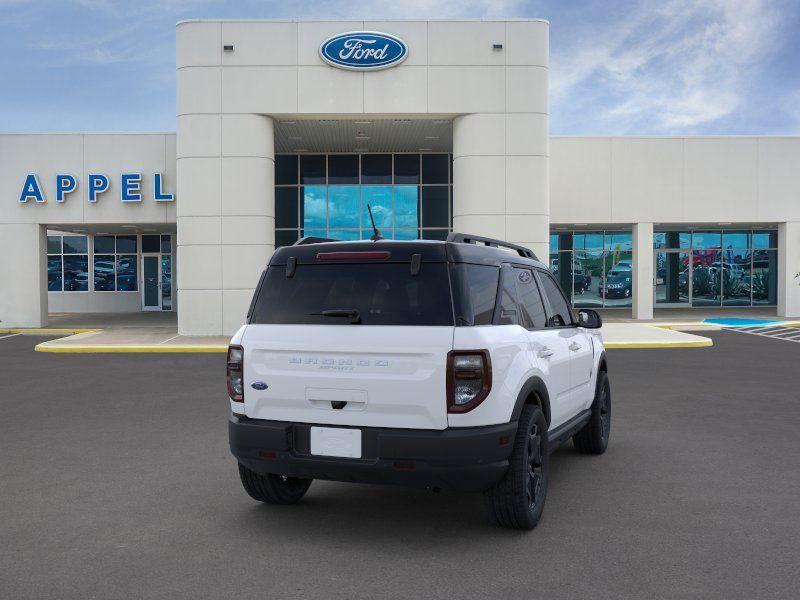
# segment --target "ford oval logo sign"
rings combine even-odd
[[[323,60],[334,67],[353,70],[376,70],[383,69],[398,65],[407,57],[408,47],[402,40],[390,34],[369,31],[346,32],[332,37],[323,42],[320,47],[320,54]]]

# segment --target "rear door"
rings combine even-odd
[[[569,392],[566,404],[567,408],[567,420],[585,407],[587,399],[592,398],[589,389],[591,383],[593,364],[593,344],[590,336],[581,328],[577,327],[573,320],[566,298],[550,273],[543,271],[537,271],[544,296],[547,300],[548,308],[547,328],[558,332],[559,337],[565,342],[568,351],[569,371]]]
[[[447,427],[445,382],[447,353],[453,348],[453,315],[447,263],[423,263],[415,275],[408,263],[367,262],[340,264],[297,264],[290,277],[285,266],[270,266],[261,285],[243,341],[245,352],[244,366],[245,412],[250,418],[322,424],[429,429],[443,429]]]
[[[557,426],[567,419],[570,408],[571,378],[570,371],[570,352],[567,338],[560,329],[547,327],[547,315],[544,302],[534,274],[531,268],[515,267],[514,271],[522,316],[521,323],[528,330],[527,334],[530,343],[531,359],[545,376],[547,388],[550,394],[551,428]]]

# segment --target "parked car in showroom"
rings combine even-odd
[[[599,315],[590,309],[573,312],[555,278],[529,249],[492,239],[451,233],[446,240],[387,241],[376,235],[374,241],[341,242],[309,237],[275,251],[257,286],[244,326],[232,337],[227,358],[227,384],[230,407],[229,438],[243,487],[252,498],[268,504],[293,504],[302,499],[314,479],[406,485],[429,489],[482,493],[489,518],[505,528],[532,529],[541,518],[549,484],[549,454],[570,438],[579,453],[603,454],[610,436],[611,394]]]
[[[575,293],[582,294],[590,289],[592,278],[586,269],[577,266],[573,273],[574,289]]]

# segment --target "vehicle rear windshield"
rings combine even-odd
[[[387,325],[452,326],[454,321],[447,265],[443,263],[423,263],[417,275],[411,275],[410,263],[360,263],[356,264],[329,264],[297,265],[293,277],[286,277],[286,266],[270,266],[260,287],[254,304],[250,322],[254,324],[286,324],[355,325],[353,315],[357,313],[361,325]],[[325,311],[348,311],[348,316],[321,315]]]

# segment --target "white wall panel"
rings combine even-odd
[[[221,45],[234,45],[234,52],[222,52],[222,65],[227,66],[250,66],[279,65],[288,66],[297,64],[298,32],[298,24],[294,22],[268,22],[237,21],[221,23],[222,38]]]

